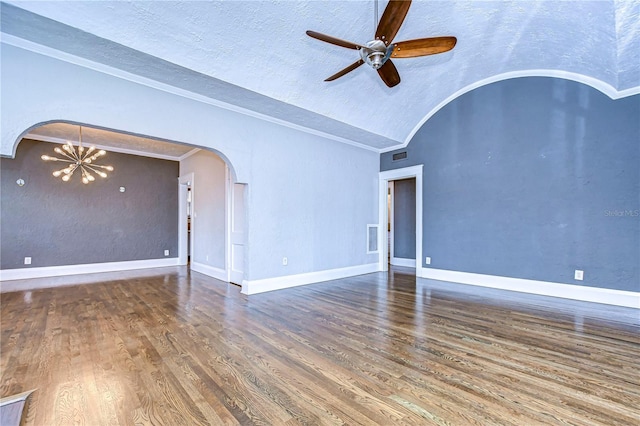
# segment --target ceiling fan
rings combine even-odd
[[[375,33],[375,39],[370,41],[363,45],[343,40],[313,31],[305,31],[308,36],[328,43],[347,48],[358,50],[361,58],[357,61],[332,76],[328,77],[325,81],[332,81],[354,70],[366,62],[377,71],[381,78],[388,87],[393,87],[400,83],[400,77],[396,68],[390,58],[410,58],[442,53],[453,49],[457,41],[456,37],[451,36],[416,39],[392,43],[406,16],[411,4],[411,0],[390,0],[378,24],[377,19],[377,0],[376,1],[376,14],[375,19],[377,26]]]

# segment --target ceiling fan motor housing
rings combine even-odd
[[[366,43],[367,44],[359,49],[360,55],[363,60],[372,67],[377,70],[389,59],[393,50],[393,46],[387,47],[383,41],[379,40],[373,40]]]

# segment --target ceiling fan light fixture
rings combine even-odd
[[[386,61],[390,56],[393,50],[394,49],[388,49],[384,42],[380,40],[373,40],[366,43],[366,45],[359,50],[362,60],[376,70],[380,68]]]
[[[379,69],[383,64],[384,54],[380,52],[372,52],[365,58],[365,62],[375,69]]]

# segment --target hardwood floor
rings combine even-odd
[[[1,397],[36,388],[26,408],[26,425],[86,424],[91,425],[163,424],[167,425],[234,424],[294,425],[337,424],[533,425],[538,424],[602,425],[636,425],[640,416],[640,344],[638,310],[415,279],[401,269],[251,296],[240,295],[240,288],[182,269],[149,271],[150,276],[122,276],[91,284],[1,294]]]

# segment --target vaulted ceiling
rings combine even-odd
[[[395,40],[451,35],[459,40],[453,51],[433,56],[393,60],[403,81],[397,87],[387,88],[374,70],[365,65],[333,82],[322,81],[358,59],[358,52],[314,40],[304,33],[308,29],[363,44],[373,38],[375,1],[262,1],[35,1],[10,1],[2,4],[2,42],[35,49],[40,45],[81,61],[107,67],[126,76],[154,82],[220,105],[326,134],[343,141],[382,151],[406,143],[421,124],[447,102],[478,85],[508,77],[532,75],[562,76],[588,83],[614,97],[640,92],[640,2],[631,0],[571,1],[414,1]],[[378,6],[381,16],[387,2],[381,0]]]

